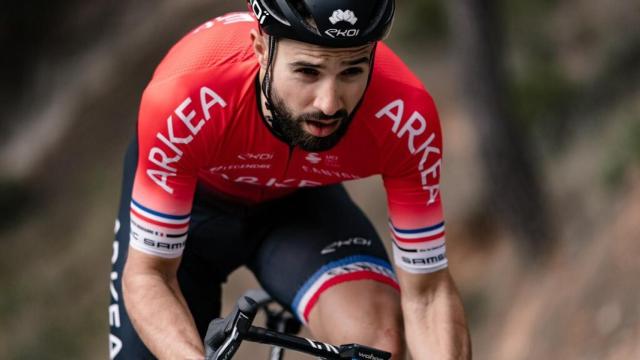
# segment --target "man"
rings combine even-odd
[[[470,357],[468,330],[459,296],[446,266],[443,216],[439,192],[442,145],[439,122],[433,101],[418,80],[381,41],[393,22],[394,0],[250,0],[253,15],[235,12],[207,22],[178,42],[159,65],[141,100],[137,138],[126,155],[122,197],[114,245],[110,316],[110,352],[112,358],[200,359],[204,353],[202,341],[208,322],[220,314],[221,284],[233,270],[245,264],[273,297],[293,311],[318,339],[336,343],[356,342],[389,351],[397,360],[405,356],[405,340],[413,359],[465,359]],[[376,231],[338,183],[381,173],[387,194],[395,263],[394,272]]]

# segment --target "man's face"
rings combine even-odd
[[[352,113],[365,91],[370,69],[370,58],[373,44],[358,47],[341,49],[327,48],[286,39],[280,39],[273,67],[271,95],[274,109],[273,114],[282,120],[282,130],[293,143],[308,151],[322,151],[333,147],[345,133]]]

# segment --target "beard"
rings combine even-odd
[[[317,152],[326,151],[334,147],[345,134],[352,119],[345,109],[340,109],[336,113],[328,115],[321,112],[307,113],[298,116],[294,116],[291,110],[286,105],[283,100],[273,88],[271,99],[272,126],[284,139],[288,143],[294,146],[298,146],[303,150],[310,152]],[[308,121],[335,120],[336,118],[338,122],[338,127],[331,134],[322,137],[314,136],[303,129],[303,124]]]

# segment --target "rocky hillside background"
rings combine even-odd
[[[475,359],[640,359],[640,81],[640,4],[631,0],[607,4],[594,0],[523,2],[503,6],[505,40],[504,61],[510,73],[509,103],[532,144],[530,150],[538,166],[556,236],[550,254],[539,261],[527,261],[513,233],[487,211],[493,199],[488,199],[474,115],[461,106],[459,75],[444,1],[399,2],[399,16],[389,43],[421,77],[439,105],[445,139],[445,165],[443,179],[451,269],[463,295],[471,327]],[[245,9],[242,1],[193,0],[178,2],[165,0],[156,2],[91,0],[82,2],[13,4],[1,15],[0,40],[3,44],[0,123],[0,231],[3,248],[0,264],[0,354],[7,359],[90,359],[107,357],[107,316],[109,269],[123,153],[134,129],[139,97],[154,68],[168,48],[186,32],[208,19],[233,9]],[[386,234],[385,197],[378,178],[348,183],[349,192],[370,216],[381,234]],[[233,274],[225,291],[225,308],[245,289],[256,282],[245,269]],[[241,359],[255,359],[262,348],[251,346],[241,348]]]

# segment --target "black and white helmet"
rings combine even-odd
[[[286,38],[327,47],[354,47],[381,40],[388,34],[392,24],[395,7],[394,0],[248,0],[249,5],[256,17],[262,30],[267,34],[279,38]]]

